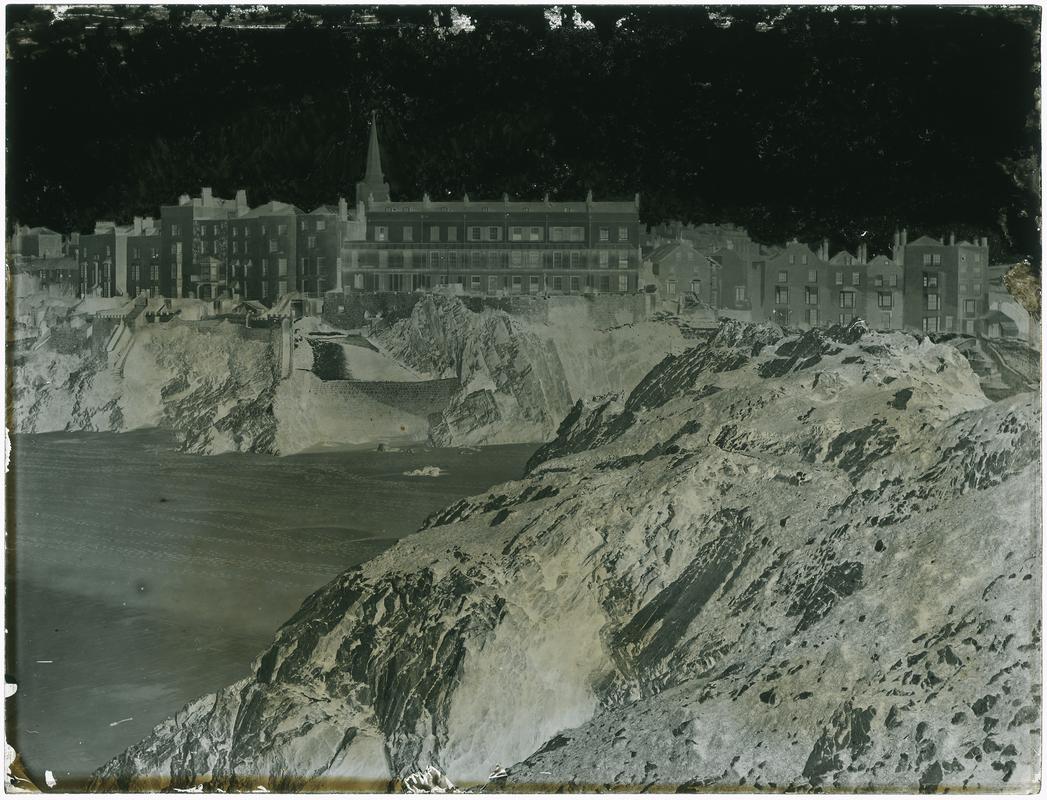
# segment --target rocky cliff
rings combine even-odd
[[[535,320],[490,308],[474,313],[456,298],[429,294],[415,305],[410,315],[379,334],[380,343],[395,358],[415,370],[436,377],[458,377],[463,388],[445,412],[433,421],[429,436],[438,445],[465,445],[542,441],[551,436],[575,400],[632,387],[654,363],[671,351],[683,349],[687,342],[685,329],[670,322],[645,322],[602,329],[582,313],[565,314],[563,309],[550,308],[544,319]]]
[[[534,788],[1003,789],[1030,791],[1037,785],[1039,752],[1039,401],[1031,394],[989,403],[965,359],[950,344],[850,327],[786,336],[774,327],[726,324],[708,340],[661,361],[629,394],[576,404],[523,478],[435,513],[422,531],[314,593],[282,628],[243,681],[190,704],[97,772],[95,788],[325,789],[387,787],[417,768],[437,763],[456,784],[485,781],[495,764],[510,765],[492,787],[510,790]]]
[[[277,427],[272,407],[277,380],[276,361],[269,339],[245,339],[228,323],[207,329],[174,323],[145,327],[127,339],[126,351],[116,359],[99,353],[92,345],[92,326],[74,318],[64,330],[61,348],[46,346],[26,352],[16,359],[12,372],[13,388],[12,414],[15,431],[30,433],[60,430],[119,431],[160,425],[173,431],[179,446],[188,452],[213,453],[232,451],[271,452]]]

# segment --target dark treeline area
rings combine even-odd
[[[581,198],[589,188],[598,199],[640,197],[643,221],[737,222],[761,242],[829,238],[850,249],[864,236],[873,254],[886,249],[896,224],[916,233],[990,236],[993,261],[1029,256],[1039,261],[1038,8],[598,7],[558,7],[563,24],[551,25],[544,7],[272,7],[255,13],[227,7],[85,7],[56,14],[48,8],[8,6],[8,220],[85,231],[96,220],[157,213],[158,206],[206,184],[225,197],[244,186],[253,205],[277,198],[307,209],[351,193],[363,170],[369,113],[378,111],[386,170],[395,198],[452,197]],[[459,12],[471,19],[471,29],[455,30]]]

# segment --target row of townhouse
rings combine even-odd
[[[80,268],[79,294],[97,293],[102,296],[140,295],[210,299],[238,297],[272,303],[289,291],[317,295],[338,287],[338,267],[344,240],[352,237],[355,224],[344,199],[336,206],[322,206],[307,213],[288,203],[274,201],[250,209],[244,189],[237,192],[234,199],[219,198],[206,186],[199,197],[182,196],[176,204],[161,206],[160,218],[136,217],[130,226],[98,221],[92,233],[78,236],[75,248]]]
[[[980,334],[988,330],[989,303],[988,242],[984,236],[975,242],[937,239],[924,236],[909,243],[907,231],[896,232],[891,254],[869,258],[867,246],[861,243],[854,254],[845,250],[830,256],[827,240],[814,248],[794,240],[776,251],[714,242],[704,251],[685,238],[656,245],[645,259],[644,278],[660,298],[671,303],[687,299],[720,312],[795,328],[846,324],[859,317],[875,328]]]
[[[319,298],[327,291],[417,291],[457,285],[462,291],[480,294],[639,292],[640,249],[639,196],[629,201],[594,201],[591,191],[583,201],[511,201],[505,194],[500,200],[434,200],[426,194],[420,201],[393,201],[382,169],[376,122],[372,118],[365,176],[356,186],[356,205],[351,211],[346,200],[308,212],[276,200],[251,209],[243,189],[232,199],[222,199],[205,187],[199,197],[181,196],[177,204],[161,206],[159,218],[135,218],[131,226],[99,221],[92,233],[79,236],[80,294],[245,299],[271,304],[292,291]]]

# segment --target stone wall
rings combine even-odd
[[[373,381],[331,380],[322,382],[318,389],[320,393],[350,401],[361,398],[393,408],[415,416],[426,418],[431,414],[443,412],[461,387],[457,378],[447,378],[427,381]]]

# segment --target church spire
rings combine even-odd
[[[372,110],[369,141],[364,179],[356,184],[356,198],[358,202],[370,200],[381,201],[390,201],[389,185],[385,182],[381,162],[376,113]]]

